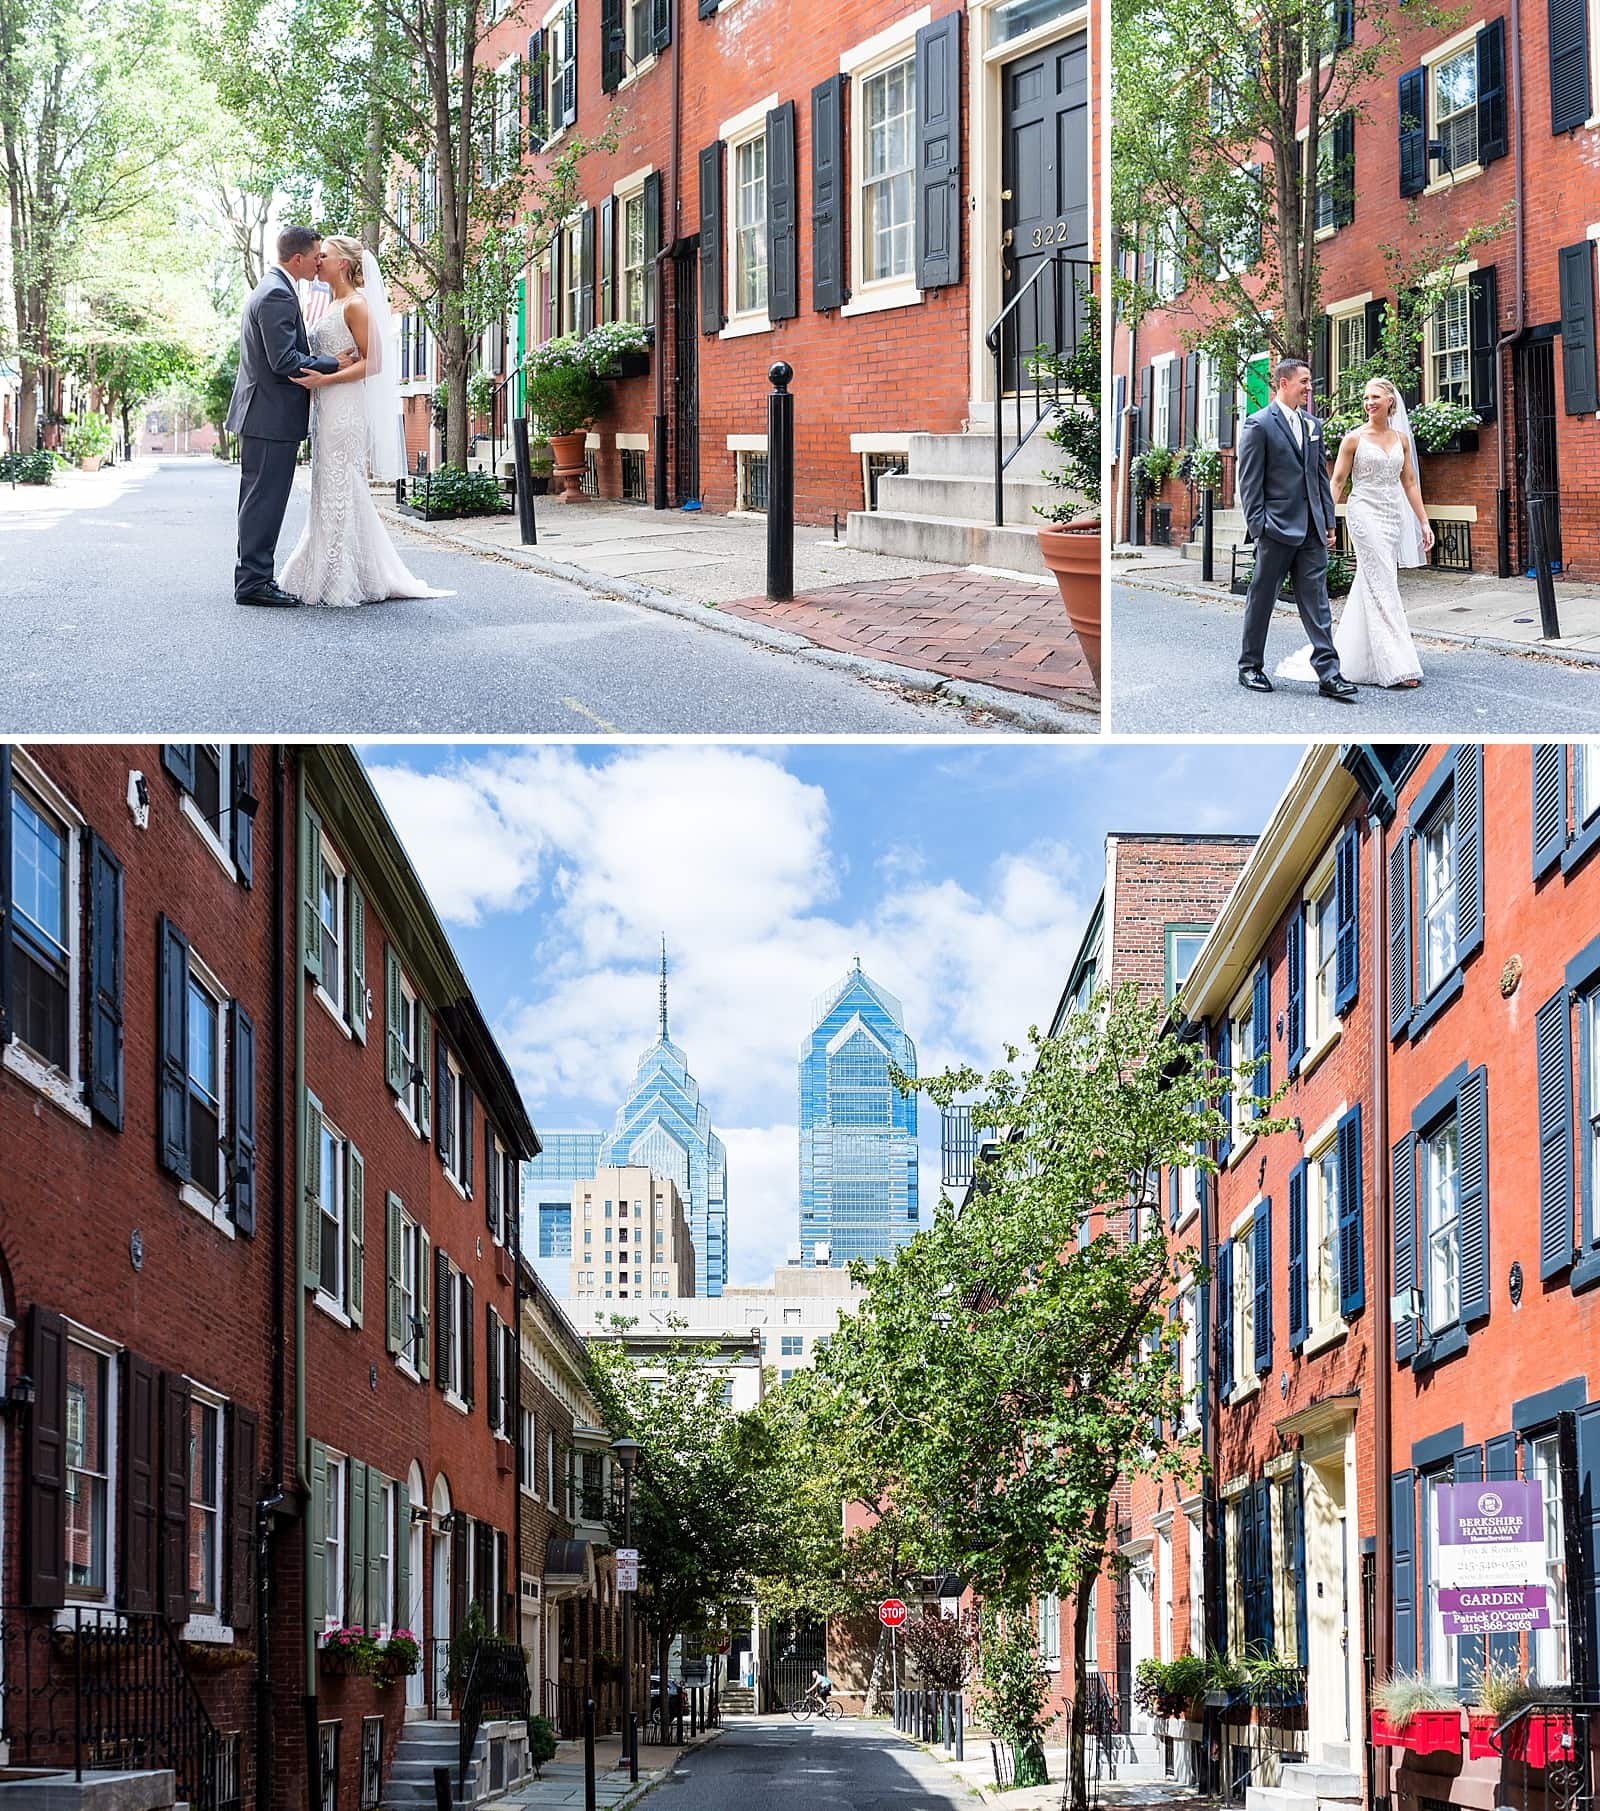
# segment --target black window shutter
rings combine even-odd
[[[699,157],[699,263],[701,331],[706,334],[718,333],[725,324],[723,309],[723,142],[719,140],[701,150]]]
[[[179,1623],[187,1620],[189,1609],[187,1562],[188,1552],[190,1412],[190,1391],[185,1377],[165,1371],[160,1376],[161,1410],[161,1445],[159,1481],[160,1557],[158,1602],[162,1616]]]
[[[1417,1631],[1414,1473],[1407,1469],[1391,1476],[1391,1598],[1393,1621],[1393,1659],[1396,1671],[1415,1672],[1417,1664]]]
[[[622,0],[600,0],[601,40],[601,83],[603,92],[612,93],[617,89],[624,76],[625,37]]]
[[[1408,1131],[1394,1144],[1391,1160],[1391,1209],[1393,1217],[1393,1247],[1392,1282],[1395,1295],[1408,1294],[1417,1285],[1414,1138]],[[1407,1362],[1416,1352],[1416,1319],[1410,1316],[1396,1317],[1394,1324],[1394,1354],[1396,1362]]]
[[[1140,435],[1138,451],[1150,449],[1153,433],[1154,370],[1152,365],[1146,365],[1141,372],[1139,425]]]
[[[1297,901],[1286,925],[1287,1041],[1287,1073],[1291,1078],[1297,1074],[1305,1053],[1305,918],[1301,903]]]
[[[491,1234],[498,1235],[500,1230],[500,1174],[495,1146],[493,1128],[485,1119],[485,1187],[486,1225]]]
[[[1596,344],[1595,249],[1592,242],[1585,240],[1558,250],[1564,409],[1567,414],[1588,414],[1600,409],[1600,386],[1597,382]]]
[[[1371,357],[1377,353],[1381,344],[1386,311],[1386,300],[1380,297],[1366,304],[1364,328],[1364,357]]]
[[[1398,79],[1398,128],[1399,192],[1403,197],[1419,193],[1427,186],[1428,164],[1426,152],[1427,129],[1426,120],[1425,71],[1420,67],[1402,74]]]
[[[658,316],[655,301],[657,280],[656,261],[662,249],[662,181],[659,171],[652,171],[645,179],[643,191],[645,276],[645,323],[654,326]]]
[[[1582,1610],[1590,1632],[1600,1629],[1600,1404],[1590,1404],[1576,1412],[1577,1514],[1581,1555]]]
[[[1568,765],[1566,745],[1562,744],[1539,744],[1531,749],[1532,774],[1533,876],[1536,882],[1556,865],[1567,844],[1567,811]]]
[[[1534,1028],[1539,1151],[1540,1277],[1545,1280],[1569,1268],[1574,1256],[1574,1188],[1572,1090],[1573,1074],[1570,1006],[1566,987],[1562,987],[1536,1011]]]
[[[492,1305],[486,1305],[486,1403],[488,1424],[493,1431],[501,1432],[500,1417],[500,1378],[501,1346],[498,1336],[497,1318]]]
[[[579,331],[585,333],[591,331],[595,324],[595,253],[596,209],[589,207],[583,211],[580,228],[580,272]]]
[[[227,1509],[225,1598],[228,1623],[237,1633],[253,1626],[255,1585],[257,1466],[257,1416],[235,1402],[228,1410],[227,1482],[226,1501]],[[409,1538],[402,1528],[402,1538]]]
[[[256,1225],[256,1067],[255,1033],[252,1019],[237,1000],[231,1000],[228,1007],[229,1081],[229,1153],[228,1199],[230,1214],[239,1233],[253,1237]]]
[[[1359,949],[1359,901],[1360,835],[1358,825],[1350,823],[1341,836],[1336,855],[1335,893],[1336,942],[1335,1011],[1342,1016],[1358,997],[1360,976]]]
[[[1389,1031],[1391,1038],[1399,1036],[1406,1028],[1412,1008],[1412,975],[1410,910],[1412,833],[1408,829],[1398,835],[1388,857]]]
[[[1219,373],[1218,388],[1218,407],[1217,440],[1219,448],[1232,448],[1235,440],[1235,393],[1230,374]]]
[[[1483,945],[1483,744],[1471,743],[1458,746],[1455,757],[1454,801],[1457,849],[1457,952],[1462,962]]]
[[[195,748],[193,744],[176,744],[168,743],[162,745],[162,765],[185,792],[193,794],[196,782]]]
[[[1481,1067],[1471,1072],[1462,1083],[1457,1098],[1459,1185],[1459,1240],[1460,1312],[1463,1325],[1483,1318],[1489,1314],[1489,1212],[1486,1116],[1486,1070]]]
[[[1355,118],[1353,110],[1346,110],[1335,122],[1333,143],[1335,196],[1335,225],[1342,226],[1353,223],[1355,211]]]
[[[718,9],[721,0],[698,0],[697,16],[702,19],[708,18],[714,15]]]
[[[123,1124],[123,985],[123,867],[98,835],[86,832],[89,873],[90,1013],[90,1106],[102,1120],[119,1131]]]
[[[183,934],[163,914],[158,921],[158,1154],[161,1165],[185,1181],[191,1177],[187,1095],[189,946]]]
[[[603,322],[616,320],[619,312],[616,302],[617,287],[615,277],[616,251],[615,198],[607,195],[599,205],[598,215],[598,319]]]
[[[231,851],[241,882],[248,887],[253,884],[253,817],[239,808],[240,801],[247,792],[255,797],[253,783],[253,750],[250,744],[234,744],[231,749],[230,770],[230,803],[232,807],[230,819]]]
[[[659,53],[669,47],[671,42],[672,14],[671,0],[653,0],[651,24],[651,48],[654,53]]]
[[[58,1608],[64,1605],[66,1469],[66,1326],[62,1315],[35,1304],[30,1308],[26,1363],[35,1388],[34,1400],[25,1424],[23,1515],[23,1604],[40,1608]]]
[[[1590,85],[1587,0],[1548,0],[1548,36],[1552,134],[1560,134],[1583,126],[1590,113]]]
[[[1347,1317],[1364,1307],[1364,1229],[1361,1108],[1359,1102],[1340,1118],[1336,1133],[1341,1313]]]
[[[766,114],[767,246],[768,270],[768,317],[773,321],[792,318],[798,314],[796,130],[794,101],[788,100]]]
[[[453,1298],[452,1275],[448,1259],[443,1248],[435,1247],[434,1258],[435,1268],[434,1312],[436,1344],[435,1357],[436,1386],[442,1391],[450,1391],[455,1385],[451,1362],[452,1328],[455,1305]]]
[[[1327,399],[1329,394],[1331,319],[1324,313],[1313,322],[1310,356],[1313,394],[1312,409],[1319,399]]]
[[[1200,356],[1198,352],[1189,352],[1184,359],[1184,417],[1183,440],[1186,445],[1196,444],[1199,427],[1198,418],[1198,403]]]
[[[451,1125],[448,1050],[442,1031],[436,1030],[434,1040],[435,1071],[434,1102],[435,1127],[434,1132],[436,1149],[441,1162],[448,1163],[451,1155],[453,1129]]]
[[[119,1607],[132,1613],[153,1614],[157,1608],[157,1483],[159,1456],[159,1373],[153,1365],[127,1350],[122,1355],[122,1444],[121,1451]]]
[[[1177,450],[1181,447],[1182,417],[1182,364],[1174,357],[1167,366],[1168,404],[1167,431],[1167,445],[1170,450]]]
[[[845,267],[843,172],[844,113],[844,75],[836,73],[812,89],[811,102],[813,269],[813,310],[820,311],[841,307],[848,297]]]
[[[1471,406],[1482,420],[1495,418],[1498,401],[1498,353],[1499,321],[1496,267],[1490,266],[1471,274],[1468,279],[1470,344]]]
[[[474,1293],[471,1279],[463,1273],[460,1279],[461,1346],[462,1374],[457,1391],[468,1408],[474,1404]]]
[[[546,34],[542,28],[533,32],[528,39],[527,62],[528,84],[528,142],[530,151],[537,152],[543,147],[547,133],[547,117],[545,99],[547,74],[545,66]]]
[[[1485,1441],[1485,1481],[1490,1483],[1517,1480],[1516,1436],[1509,1432]],[[1501,1634],[1488,1637],[1488,1657],[1492,1665],[1517,1668],[1519,1659],[1519,1637],[1515,1634]]]
[[[473,1191],[474,1146],[473,1137],[473,1094],[464,1076],[460,1079],[461,1103],[461,1116],[459,1165],[460,1179],[469,1198]]]
[[[1307,1239],[1306,1189],[1308,1166],[1303,1159],[1291,1172],[1288,1184],[1288,1346],[1291,1353],[1299,1351],[1308,1336]]]
[[[1507,113],[1505,19],[1501,17],[1491,20],[1476,36],[1478,161],[1484,165],[1507,154]]]
[[[569,0],[565,12],[564,52],[567,59],[564,67],[562,81],[560,124],[564,126],[575,122],[577,113],[577,49],[578,41],[576,0]]]
[[[1249,1093],[1264,1098],[1271,1094],[1271,1048],[1272,1032],[1270,994],[1270,968],[1264,959],[1255,973],[1252,1000],[1252,1027],[1253,1046],[1251,1057],[1254,1064]],[[1259,1116],[1260,1108],[1251,1117]]]
[[[918,188],[916,226],[916,282],[920,289],[936,289],[957,283],[960,279],[962,210],[960,191],[960,13],[951,13],[917,30],[915,54],[915,77],[917,120],[916,170]]]
[[[1216,1262],[1217,1342],[1218,1393],[1221,1400],[1226,1401],[1232,1391],[1234,1383],[1233,1324],[1233,1244],[1230,1239],[1219,1242]]]

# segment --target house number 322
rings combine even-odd
[[[1064,244],[1068,235],[1066,222],[1058,221],[1051,225],[1033,228],[1031,244],[1035,248],[1057,243]]]

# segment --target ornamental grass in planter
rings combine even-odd
[[[1047,569],[1055,576],[1063,604],[1098,688],[1101,675],[1101,522],[1100,518],[1102,417],[1100,383],[1101,362],[1098,302],[1091,291],[1080,287],[1086,329],[1076,348],[1064,354],[1040,347],[1029,364],[1035,378],[1052,380],[1068,398],[1044,432],[1044,438],[1062,454],[1062,465],[1048,480],[1071,495],[1057,502],[1034,507],[1049,525],[1037,531],[1041,554]]]
[[[1462,1736],[1460,1702],[1454,1688],[1411,1674],[1398,1674],[1375,1687],[1372,1722],[1374,1744],[1405,1748],[1419,1754],[1460,1752]]]
[[[1471,1759],[1496,1758],[1503,1752],[1497,1730],[1515,1713],[1538,1698],[1540,1689],[1529,1684],[1515,1666],[1491,1662],[1482,1672],[1473,1696],[1473,1707],[1468,1714],[1468,1754]]]

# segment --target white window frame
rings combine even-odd
[[[1260,1378],[1254,1367],[1254,1267],[1253,1226],[1256,1213],[1264,1210],[1259,1196],[1235,1221],[1230,1234],[1233,1249],[1232,1272],[1233,1358],[1234,1386],[1229,1399],[1230,1405],[1244,1401],[1260,1388]]]
[[[1153,1524],[1156,1550],[1155,1609],[1154,1649],[1156,1658],[1163,1662],[1171,1661],[1174,1651],[1174,1600],[1172,1524],[1172,1513],[1170,1509]]]
[[[326,922],[322,916],[324,868],[334,877],[336,927],[335,936],[338,959],[334,964],[334,974],[329,977],[327,960],[320,960],[321,974],[315,988],[316,996],[348,1036],[349,1031],[345,1018],[346,971],[348,965],[349,921],[348,870],[324,831],[321,837],[318,854],[317,889],[319,936],[319,959],[322,954],[322,940],[327,934]]]
[[[414,1381],[420,1381],[420,1367],[414,1355],[415,1349],[426,1336],[415,1326],[423,1265],[430,1260],[424,1256],[421,1226],[402,1205],[400,1209],[401,1231],[401,1260],[399,1286],[402,1308],[403,1337],[401,1348],[393,1355],[396,1366]],[[408,1265],[410,1272],[410,1289],[406,1288]]]
[[[326,1456],[328,1495],[325,1499],[323,1554],[324,1596],[322,1611],[324,1636],[342,1626],[348,1609],[345,1588],[346,1551],[348,1536],[347,1490],[347,1462],[344,1456],[329,1451]],[[328,1608],[330,1582],[337,1591],[337,1612]],[[330,1543],[334,1550],[335,1563],[330,1565],[327,1554]],[[331,1532],[333,1518],[338,1522],[337,1532]]]
[[[1443,1619],[1439,1604],[1439,1556],[1437,1490],[1454,1483],[1450,1469],[1428,1471],[1421,1475],[1420,1505],[1424,1521],[1422,1533],[1426,1587],[1425,1613],[1428,1627],[1427,1674],[1431,1680],[1453,1686],[1459,1681],[1459,1637],[1448,1637],[1443,1634]]]
[[[1416,1142],[1419,1193],[1422,1206],[1424,1320],[1429,1333],[1435,1335],[1457,1325],[1460,1319],[1460,1180],[1459,1119],[1455,1110]],[[1440,1184],[1443,1171],[1442,1151],[1450,1150],[1448,1191]],[[1451,1314],[1440,1318],[1441,1299],[1447,1292],[1441,1285],[1447,1277]]]
[[[464,1311],[464,1286],[468,1280],[466,1273],[451,1260],[449,1264],[448,1288],[451,1292],[450,1365],[449,1384],[443,1393],[446,1402],[464,1415],[469,1412],[467,1403],[459,1388],[464,1376],[466,1342],[473,1337],[474,1330],[467,1326]]]
[[[1299,908],[1302,914],[1304,966],[1303,985],[1305,1053],[1299,1070],[1302,1078],[1339,1036],[1343,1025],[1335,1006],[1337,996],[1337,901],[1334,851],[1330,849],[1328,856],[1306,884]],[[1325,903],[1328,909],[1328,948],[1322,946],[1319,908]],[[1325,971],[1328,983],[1325,1009],[1317,986],[1318,976]]]
[[[399,975],[402,1009],[410,1034],[402,1034],[402,1059],[406,1076],[399,1093],[393,1096],[396,1108],[415,1133],[425,1142],[430,1135],[425,1116],[419,1112],[420,1093],[425,1077],[418,1072],[413,1079],[413,1071],[422,1071],[424,1058],[417,1047],[419,1042],[421,1002],[415,989],[409,981],[402,963]]]
[[[647,252],[648,226],[644,211],[645,182],[654,169],[645,169],[614,188],[619,234],[615,273],[617,318],[643,326],[653,325],[654,318],[652,269]],[[639,218],[639,263],[631,263],[630,214],[635,208]],[[630,279],[636,271],[638,287],[637,313],[629,292]]]
[[[765,126],[747,132],[727,146],[729,193],[729,322],[767,315],[770,308],[770,271],[767,255],[767,237],[770,215],[770,197]],[[746,246],[750,247],[750,299],[745,297]]]
[[[1565,1564],[1563,1510],[1557,1434],[1553,1428],[1528,1436],[1525,1446],[1525,1476],[1542,1485],[1547,1596],[1552,1627],[1530,1632],[1530,1660],[1533,1679],[1544,1685],[1565,1684],[1570,1680],[1571,1662],[1567,1568]]]
[[[232,743],[193,743],[196,750],[203,746],[217,751],[219,770],[219,802],[218,823],[214,825],[207,821],[196,800],[187,788],[181,788],[179,798],[180,814],[197,830],[209,851],[230,878],[236,881],[240,878],[230,850],[232,806]]]
[[[1243,1066],[1253,1061],[1254,975],[1231,1005],[1229,1013],[1230,1056],[1233,1072],[1229,1079],[1229,1100],[1231,1119],[1231,1147],[1228,1161],[1230,1168],[1236,1164],[1256,1137],[1256,1119],[1247,1109],[1246,1100],[1255,1097],[1260,1079],[1253,1071],[1247,1078],[1242,1072]]]
[[[1476,30],[1453,38],[1424,58],[1426,89],[1427,141],[1442,140],[1445,136],[1442,123],[1446,118],[1454,120],[1471,113],[1473,156],[1434,176],[1432,159],[1429,164],[1429,191],[1438,186],[1447,186],[1467,175],[1478,173],[1482,168],[1477,129],[1478,89],[1477,85]],[[1472,73],[1471,99],[1448,115],[1441,114],[1438,82],[1442,68],[1464,60]]]
[[[1203,1505],[1193,1507],[1186,1504],[1182,1506],[1187,1528],[1189,1587],[1188,1594],[1189,1629],[1189,1652],[1199,1651],[1206,1625],[1205,1614],[1205,1567],[1204,1512]]]
[[[1440,358],[1462,356],[1466,362],[1463,376],[1456,381],[1465,393],[1459,400],[1470,405],[1472,344],[1471,335],[1471,305],[1468,278],[1464,277],[1441,290],[1426,315],[1426,354],[1424,362],[1425,396],[1430,404],[1444,399],[1438,366]],[[1457,297],[1465,323],[1465,339],[1461,346],[1444,347],[1440,338],[1440,314],[1453,306]]]
[[[1175,354],[1162,354],[1152,359],[1151,370],[1152,395],[1151,430],[1151,447],[1167,448],[1170,436],[1170,382],[1169,373]]]
[[[919,304],[925,299],[916,282],[916,253],[918,187],[915,168],[916,110],[915,48],[917,30],[931,18],[930,8],[925,6],[840,55],[839,71],[847,77],[850,190],[849,277],[850,297],[839,312],[845,317]],[[909,59],[911,68],[912,203],[910,224],[911,264],[906,273],[875,279],[866,276],[867,219],[865,174],[867,166],[867,127],[864,101],[868,83]]]
[[[12,748],[12,788],[28,794],[36,808],[59,821],[64,833],[66,864],[64,907],[68,940],[67,1065],[61,1069],[22,1044],[15,1035],[0,1050],[0,1063],[81,1125],[91,1125],[91,1114],[83,1095],[81,1060],[82,1019],[80,1003],[84,993],[84,953],[82,943],[82,835],[85,821],[22,746]],[[9,793],[0,803],[8,813],[13,809]]]
[[[1572,757],[1573,777],[1573,817],[1576,828],[1584,828],[1600,811],[1600,739],[1583,739],[1574,744]]]
[[[337,1225],[335,1291],[331,1295],[323,1284],[320,1266],[313,1298],[319,1307],[346,1326],[351,1325],[346,1310],[348,1288],[347,1265],[348,1222],[347,1218],[348,1142],[325,1113],[322,1118],[320,1138],[324,1141],[319,1159],[318,1197],[322,1248],[326,1247],[329,1219],[323,1194],[328,1180],[325,1164],[327,1141],[331,1139],[334,1148],[333,1183],[336,1195],[336,1221]]]
[[[542,76],[544,90],[546,134],[543,150],[548,151],[569,130],[566,124],[556,126],[555,120],[562,75],[568,64],[575,64],[577,52],[576,31],[569,33],[568,26],[577,22],[573,0],[560,0],[541,21],[546,36],[545,67]],[[576,94],[576,71],[574,81]]]
[[[68,1343],[76,1344],[105,1361],[106,1391],[105,1415],[106,1438],[105,1503],[106,1508],[105,1567],[106,1574],[104,1592],[75,1591],[70,1582],[64,1585],[65,1608],[56,1611],[56,1626],[72,1626],[74,1609],[86,1607],[110,1612],[117,1602],[118,1516],[120,1415],[120,1367],[117,1361],[123,1349],[119,1344],[67,1319]],[[63,1480],[69,1469],[63,1450]]]
[[[235,1636],[225,1617],[222,1596],[225,1565],[229,1505],[226,1498],[225,1444],[227,1436],[227,1399],[190,1378],[191,1417],[198,1408],[214,1409],[217,1419],[217,1442],[213,1483],[216,1493],[216,1535],[214,1593],[216,1606],[209,1611],[192,1608],[181,1632],[184,1639],[231,1644]],[[195,1501],[189,1497],[189,1524],[191,1542]]]
[[[1456,800],[1453,791],[1431,815],[1417,837],[1417,908],[1419,952],[1423,1000],[1428,998],[1449,979],[1459,965],[1460,944],[1459,915],[1460,857]],[[1436,911],[1445,927],[1441,932],[1441,954],[1435,955],[1432,920]],[[1433,861],[1431,853],[1436,837],[1441,838],[1439,861]],[[1441,836],[1448,825],[1448,838]]]
[[[216,1013],[218,1080],[217,1105],[219,1150],[218,1167],[219,1191],[214,1197],[193,1179],[180,1183],[179,1198],[230,1240],[237,1235],[227,1205],[228,1088],[231,1052],[228,1040],[228,991],[191,945],[189,955],[190,985],[206,995]],[[185,1112],[187,1117],[190,1089],[187,1074],[185,1080]]]
[[[1052,1591],[1040,1595],[1036,1600],[1039,1663],[1044,1672],[1057,1673],[1061,1670],[1061,1601],[1058,1593]]]
[[[394,1480],[384,1478],[380,1490],[383,1549],[378,1556],[380,1584],[380,1637],[386,1641],[395,1627],[404,1625],[396,1620],[398,1612],[394,1601],[397,1582],[394,1562],[396,1541],[409,1536],[409,1525],[396,1527],[397,1507],[404,1501],[404,1487]],[[368,1606],[369,1622],[372,1609]]]
[[[1308,1335],[1304,1351],[1309,1356],[1346,1330],[1342,1313],[1338,1210],[1338,1124],[1347,1108],[1342,1104],[1306,1142],[1305,1205],[1305,1262]]]
[[[1201,1407],[1198,1397],[1198,1343],[1197,1300],[1193,1279],[1186,1277],[1180,1284],[1178,1293],[1179,1363],[1180,1386],[1185,1396],[1181,1425],[1186,1432],[1199,1428]]]
[[[446,1070],[448,1099],[445,1104],[451,1137],[448,1157],[444,1167],[447,1178],[462,1198],[466,1200],[463,1124],[463,1089],[464,1075],[453,1054],[447,1053]]]
[[[768,312],[771,274],[768,270],[766,295],[758,306],[741,310],[738,306],[738,252],[740,232],[738,162],[739,151],[757,138],[765,139],[767,112],[780,104],[776,92],[755,103],[721,124],[718,136],[724,141],[724,208],[725,222],[723,255],[728,317],[720,332],[721,339],[771,331],[772,325]],[[761,233],[761,255],[764,266],[769,174],[763,160],[763,209]]]
[[[519,1492],[537,1502],[537,1419],[534,1409],[520,1405],[518,1409],[520,1442],[519,1477]]]
[[[1347,297],[1329,305],[1326,310],[1331,320],[1329,343],[1329,396],[1336,396],[1344,373],[1353,364],[1361,362],[1376,349],[1366,345],[1366,307],[1374,299],[1369,291],[1359,296]],[[1340,331],[1354,322],[1361,326],[1363,351],[1360,359],[1347,360],[1340,345]]]

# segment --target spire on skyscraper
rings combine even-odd
[[[660,1035],[662,1043],[668,1041],[667,972],[667,961],[666,942],[663,934],[661,942],[660,1003]]]

